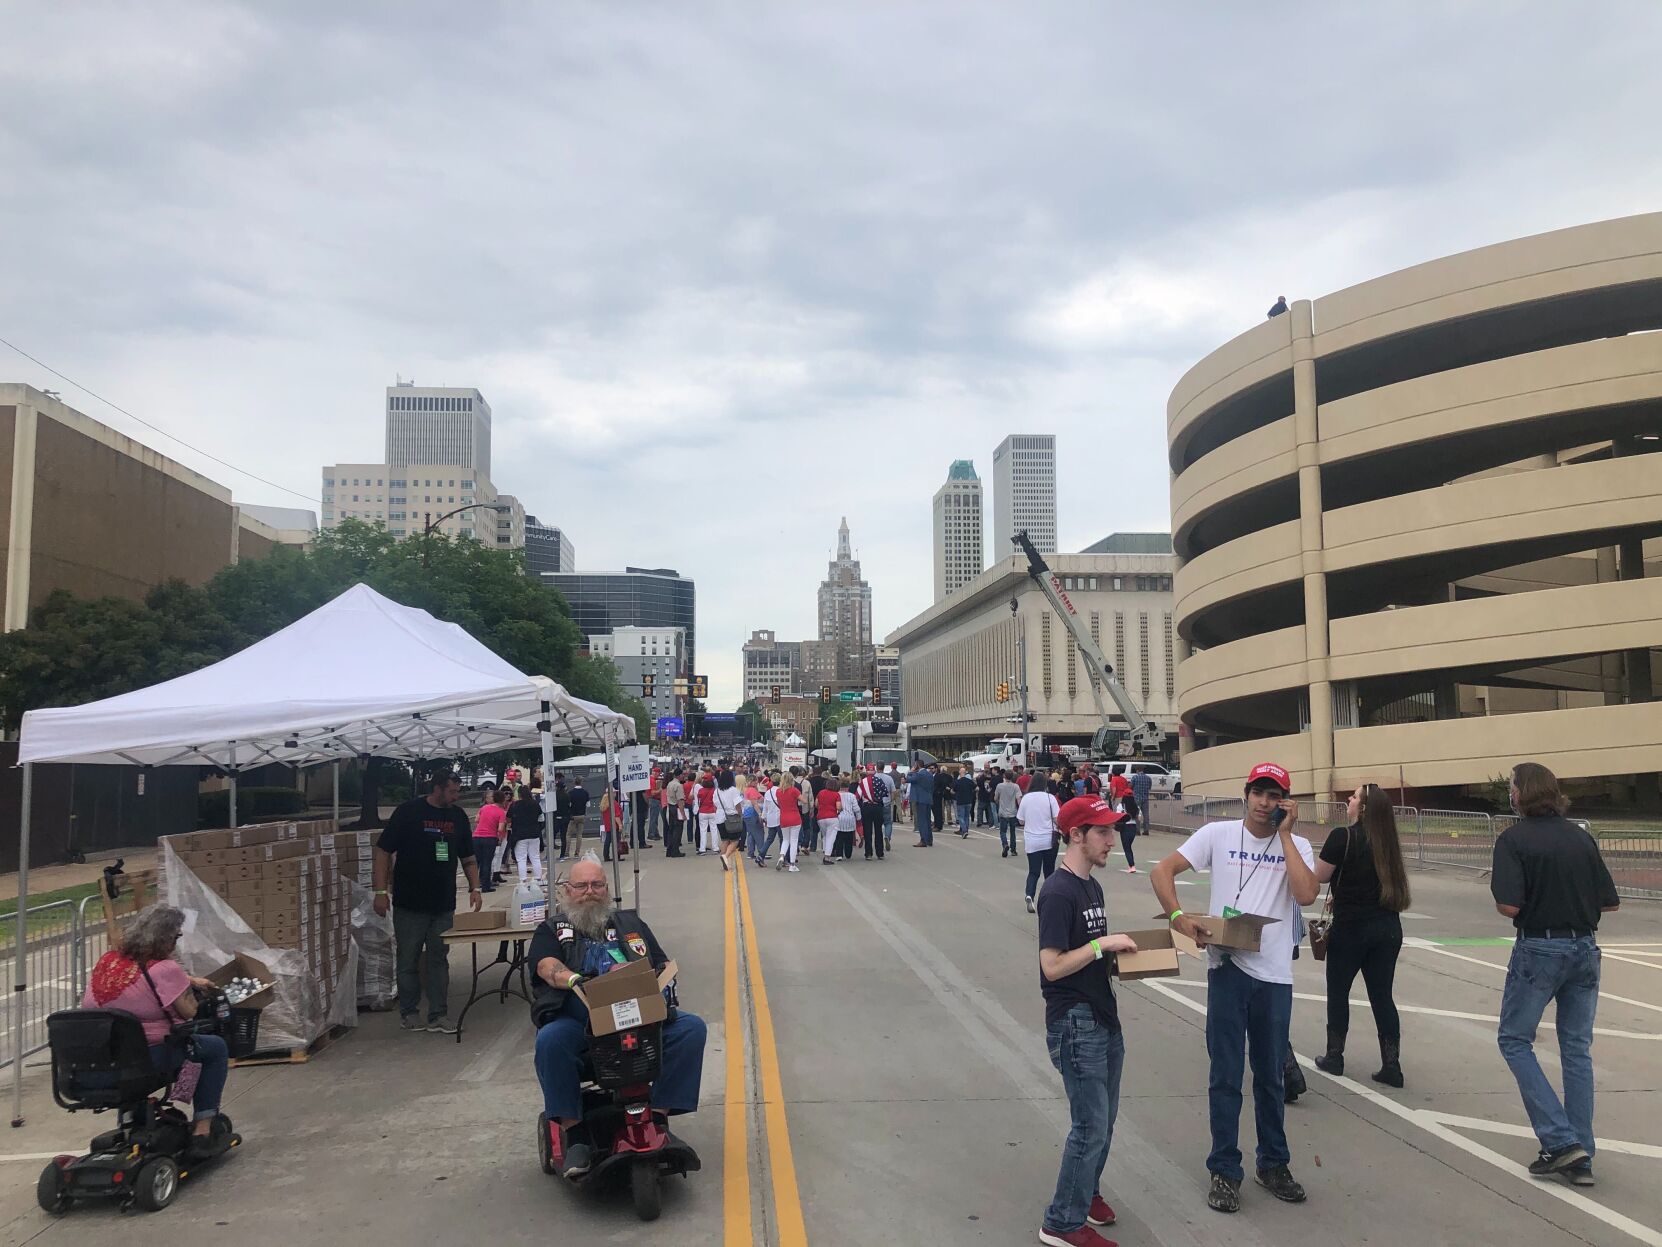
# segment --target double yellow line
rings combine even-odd
[[[749,1158],[749,1083],[746,1077],[745,1051],[752,1038],[760,1078],[775,1231],[772,1241],[779,1247],[807,1247],[807,1238],[791,1144],[774,1033],[745,869],[735,857],[737,907],[727,886],[722,889],[725,920],[725,984],[726,1085],[724,1115],[724,1247],[754,1247],[754,1235]],[[754,1023],[754,1036],[741,1004],[738,915],[743,914],[743,944]]]

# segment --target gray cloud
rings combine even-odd
[[[928,605],[929,497],[957,456],[988,470],[993,444],[1018,428],[1060,434],[1063,545],[1165,523],[1164,400],[1195,358],[1255,321],[1276,294],[1317,295],[1402,265],[1502,238],[1655,207],[1662,185],[1650,132],[1662,95],[1649,63],[1662,23],[1651,4],[1602,5],[1598,23],[1565,6],[1111,6],[1080,2],[1016,8],[993,4],[835,5],[14,5],[5,14],[10,106],[0,117],[0,333],[189,440],[310,494],[322,463],[379,456],[379,390],[396,374],[482,388],[498,413],[496,482],[574,534],[583,565],[674,564],[699,579],[701,648],[718,703],[736,699],[738,645],[751,626],[805,636],[839,515],[849,514],[885,630]],[[291,502],[146,435],[159,448],[230,483],[248,501]],[[15,359],[0,375],[63,387]],[[125,420],[69,390],[65,397],[123,429]]]

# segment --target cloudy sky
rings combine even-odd
[[[848,514],[884,633],[930,604],[930,497],[955,457],[989,473],[993,445],[1012,430],[1059,435],[1061,547],[1073,550],[1114,530],[1167,528],[1164,399],[1189,364],[1260,318],[1277,293],[1309,298],[1451,250],[1662,206],[1656,119],[1662,116],[1662,9],[1653,3],[1364,5],[561,3],[204,3],[11,3],[0,12],[8,98],[0,115],[0,336],[166,430],[283,488],[233,473],[147,430],[0,346],[0,378],[62,390],[66,401],[230,485],[243,502],[315,506],[322,463],[380,458],[382,388],[396,377],[480,388],[495,408],[495,483],[573,535],[581,568],[673,565],[698,580],[700,651],[717,709],[738,701],[739,646],[753,627],[811,636],[815,594],[840,516]]]

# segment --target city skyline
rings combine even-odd
[[[1641,159],[1662,92],[1646,58],[1662,32],[1657,10],[1611,9],[1600,22],[1547,6],[1520,24],[1498,5],[1474,4],[1419,22],[1382,22],[1372,11],[1219,10],[1202,23],[1177,10],[1075,8],[1026,14],[1018,31],[993,10],[953,8],[952,56],[940,56],[942,8],[893,12],[876,42],[818,14],[527,10],[469,15],[466,39],[428,19],[389,25],[366,12],[226,3],[206,23],[188,12],[36,5],[8,33],[18,97],[52,102],[2,120],[20,193],[0,203],[10,305],[29,311],[5,335],[37,360],[0,355],[0,377],[58,391],[79,409],[232,489],[239,502],[319,510],[319,465],[384,461],[383,431],[372,418],[389,377],[478,385],[493,406],[491,481],[576,537],[581,566],[671,565],[715,590],[738,569],[749,591],[706,591],[698,619],[713,705],[739,700],[741,643],[759,622],[790,638],[817,635],[811,591],[827,532],[848,513],[883,633],[927,608],[933,594],[928,499],[952,457],[985,454],[1012,429],[1057,434],[1058,551],[1078,550],[1110,530],[1163,531],[1169,524],[1164,402],[1187,367],[1256,323],[1279,293],[1295,300],[1493,241],[1640,212],[1662,200],[1662,168]],[[1269,129],[1266,68],[1313,101],[1295,149]],[[419,79],[386,79],[387,62],[450,65],[471,89],[440,99]],[[1159,49],[1179,47],[1198,70],[1176,100]],[[758,592],[801,580],[758,611]],[[86,395],[100,394],[183,444]],[[546,73],[552,48],[573,72]]]

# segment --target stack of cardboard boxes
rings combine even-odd
[[[348,963],[352,937],[350,896],[346,879],[337,868],[339,841],[332,819],[306,822],[272,824],[165,837],[181,865],[234,910],[243,923],[269,948],[295,950],[306,969],[307,980],[293,985],[304,1043],[323,1033]],[[354,878],[358,843],[353,841]],[[356,993],[356,981],[343,989]]]

